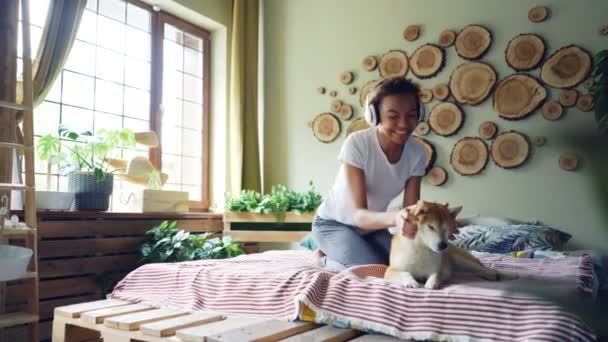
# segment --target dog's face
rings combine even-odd
[[[447,204],[444,205],[436,203],[419,200],[416,205],[407,207],[408,213],[408,220],[412,223],[417,224],[418,228],[416,239],[420,239],[427,247],[436,252],[441,252],[447,248],[448,239],[456,224],[455,218],[463,207],[449,208]]]

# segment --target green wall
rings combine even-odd
[[[232,14],[232,1],[228,0],[174,0],[174,1],[199,13],[215,21],[228,27],[230,27],[231,20]]]
[[[378,76],[377,72],[364,72],[360,66],[363,57],[370,54],[378,56],[391,49],[401,49],[411,54],[416,47],[428,42],[436,42],[439,32],[446,29],[458,30],[469,23],[485,24],[493,33],[493,44],[483,60],[493,65],[500,79],[514,72],[505,65],[504,52],[507,42],[519,33],[536,33],[545,38],[549,55],[563,45],[576,43],[594,53],[608,45],[608,37],[598,35],[598,28],[605,23],[608,2],[603,0],[583,1],[559,0],[550,1],[444,0],[417,1],[413,0],[264,0],[264,30],[265,124],[264,128],[265,186],[267,191],[272,184],[282,183],[299,190],[305,190],[310,179],[322,193],[328,192],[338,168],[337,155],[345,136],[345,124],[341,135],[334,143],[324,144],[316,140],[307,124],[316,114],[329,110],[330,96],[317,94],[317,87],[324,86],[339,93],[338,98],[356,107],[359,116],[358,95],[348,95],[346,86],[339,83],[339,74],[347,69],[356,73],[354,85],[359,87]],[[491,98],[478,107],[465,106],[466,123],[456,136],[446,138],[431,134],[427,136],[438,152],[437,164],[448,170],[449,181],[440,188],[423,184],[422,194],[424,198],[464,206],[462,216],[489,215],[540,221],[572,233],[574,245],[608,249],[608,220],[597,203],[588,161],[583,160],[582,167],[576,172],[565,172],[558,167],[557,160],[562,152],[575,151],[563,138],[568,132],[594,129],[593,114],[568,109],[564,118],[556,122],[545,121],[538,111],[525,120],[511,122],[498,118],[491,108]],[[455,142],[463,136],[477,136],[478,125],[485,120],[495,121],[500,131],[517,130],[531,136],[542,135],[548,139],[545,146],[533,148],[531,158],[524,166],[514,170],[501,169],[490,161],[482,174],[471,177],[458,176],[449,165],[449,154]],[[447,50],[447,65],[437,77],[419,82],[426,87],[448,81],[452,69],[464,61],[451,48]],[[551,8],[551,16],[545,23],[535,24],[528,21],[527,12],[532,6],[544,4]],[[411,24],[422,25],[421,37],[415,42],[405,42],[402,37],[403,28]],[[548,88],[551,99],[557,99],[558,90]],[[537,68],[531,74],[539,75]]]

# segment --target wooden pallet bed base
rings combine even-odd
[[[397,341],[397,339],[382,335],[368,335],[356,330],[335,328],[330,326],[298,321],[291,322],[269,319],[260,319],[229,317],[210,312],[199,312],[191,313],[185,310],[157,308],[141,304],[111,299],[102,300],[60,307],[55,308],[52,335],[52,342],[80,342],[84,341],[125,342],[137,341],[162,342],[176,342],[213,341],[217,342],[236,341],[261,341],[268,342],[281,340],[290,342],[319,341],[354,341],[358,342],[373,341]]]

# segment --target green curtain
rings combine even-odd
[[[227,121],[228,127],[228,180],[228,191],[236,193],[242,189],[249,189],[261,191],[260,158],[258,136],[258,40],[259,0],[233,0],[233,8],[231,42],[229,112]]]

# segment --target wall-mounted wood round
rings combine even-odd
[[[592,58],[589,52],[575,45],[570,45],[561,48],[557,51],[544,62],[541,68],[540,77],[543,82],[548,85],[557,88],[566,88],[573,87],[582,82],[588,77],[592,67]]]
[[[608,25],[602,25],[599,29],[599,34],[602,35],[608,35]]]
[[[455,32],[451,30],[445,30],[440,33],[438,40],[438,45],[439,45],[445,48],[452,46],[454,44],[456,37],[456,32]]]
[[[424,79],[432,77],[441,71],[445,63],[444,51],[439,46],[431,44],[425,44],[416,49],[410,58],[409,62],[412,73],[420,79]]]
[[[453,147],[450,158],[450,163],[455,171],[461,175],[466,176],[474,175],[480,173],[484,168],[488,160],[488,150],[486,144],[480,138],[474,137],[466,137],[459,140]]]
[[[547,18],[549,14],[549,10],[547,7],[541,6],[538,6],[531,8],[528,13],[528,19],[532,22],[538,23],[543,21]]]
[[[367,71],[372,71],[376,69],[377,65],[377,60],[375,56],[370,56],[367,56],[363,59],[362,64],[363,69]]]
[[[537,146],[543,146],[546,142],[546,137],[542,136],[537,136],[532,138],[532,143]]]
[[[408,41],[415,41],[419,36],[420,30],[420,26],[418,25],[410,25],[404,30],[403,34],[403,38]]]
[[[434,86],[432,90],[434,98],[438,100],[442,101],[446,100],[449,96],[450,95],[450,91],[448,85],[444,83],[442,83]]]
[[[321,113],[314,118],[312,122],[312,128],[314,136],[320,141],[324,143],[329,143],[335,140],[339,135],[341,131],[341,125],[339,120],[334,114],[330,113]]]
[[[477,105],[484,101],[489,95],[497,79],[496,73],[492,67],[488,64],[479,62],[468,62],[460,65],[454,70],[450,78],[449,84],[450,92],[458,103],[463,104]]]
[[[587,112],[593,109],[594,103],[593,96],[590,94],[586,94],[581,96],[577,99],[576,106],[578,109],[584,112]]]
[[[346,72],[341,73],[340,78],[340,82],[343,84],[347,85],[353,82],[354,78],[354,74],[353,73],[349,71],[344,71]]]
[[[343,120],[350,120],[353,116],[353,110],[352,106],[347,104],[343,104],[340,109],[338,115],[339,113],[339,117]]]
[[[382,78],[401,77],[405,76],[409,69],[409,61],[407,56],[405,52],[398,50],[392,50],[382,55],[379,65],[379,73]]]
[[[563,113],[563,109],[562,105],[558,102],[554,100],[549,100],[551,101],[546,101],[542,106],[541,110],[543,116],[546,120],[553,121],[557,120],[561,118]]]
[[[525,71],[533,69],[537,67],[541,61],[545,53],[545,46],[544,42],[540,36],[533,34],[520,34],[509,41],[509,42],[505,51],[505,58],[508,65],[516,71]]]
[[[323,94],[327,93],[326,92],[326,88],[322,86],[317,88],[318,93]]]
[[[560,156],[559,161],[558,163],[561,169],[568,171],[575,171],[578,167],[579,162],[578,158],[575,154],[569,153],[565,153]]]
[[[425,154],[426,159],[425,160],[426,172],[428,172],[433,166],[436,159],[436,152],[434,146],[427,140],[423,138],[415,136],[413,136],[416,142],[417,142],[423,146],[425,150],[426,156]]]
[[[486,121],[479,125],[478,131],[480,136],[480,137],[486,140],[490,140],[494,138],[498,131],[497,125],[494,123],[490,121]]]
[[[349,94],[353,95],[356,94],[357,90],[357,87],[353,86],[351,88],[350,86],[348,90]]]
[[[481,58],[488,50],[492,42],[492,35],[488,29],[480,25],[468,25],[461,30],[455,40],[455,48],[458,55],[463,58],[473,60]]]
[[[362,86],[359,95],[359,102],[362,108],[364,108],[366,103],[366,100],[367,96],[372,89],[381,81],[378,80],[373,80],[368,82]]]
[[[560,104],[565,107],[570,107],[576,104],[576,103],[578,97],[578,93],[576,89],[565,89],[560,92],[559,99]]]
[[[433,94],[432,90],[425,88],[424,88],[420,90],[419,95],[420,101],[425,104],[431,102],[433,99]]]
[[[332,97],[337,97],[338,93],[337,91],[333,90],[334,91],[330,91],[329,95]]]
[[[330,105],[330,111],[334,113],[335,113],[339,112],[343,104],[340,100],[333,100]]]
[[[433,107],[429,116],[429,124],[432,130],[437,134],[443,136],[450,136],[454,134],[462,127],[464,120],[464,116],[462,111],[456,104],[449,102],[442,102]]]
[[[420,121],[417,125],[415,130],[416,134],[420,135],[425,136],[430,132],[430,127],[427,121]]]
[[[368,123],[364,118],[360,117],[351,122],[347,128],[346,132],[348,136],[349,135],[354,132],[357,131],[366,129],[370,127]]]
[[[584,81],[582,85],[583,85],[584,88],[588,90],[592,88],[594,84],[594,80],[592,79],[588,79]]]
[[[521,133],[514,131],[504,132],[499,134],[494,140],[491,147],[491,156],[497,166],[508,169],[517,167],[523,164],[528,158],[530,151],[530,145],[527,138]]]
[[[444,184],[447,180],[447,172],[442,167],[438,166],[434,166],[427,174],[424,178],[425,178],[430,185],[436,186],[440,186]]]
[[[494,92],[494,110],[498,113],[500,117],[511,120],[518,120],[524,118],[536,109],[544,101],[547,96],[547,90],[534,78],[525,74],[514,74],[500,81]]]

